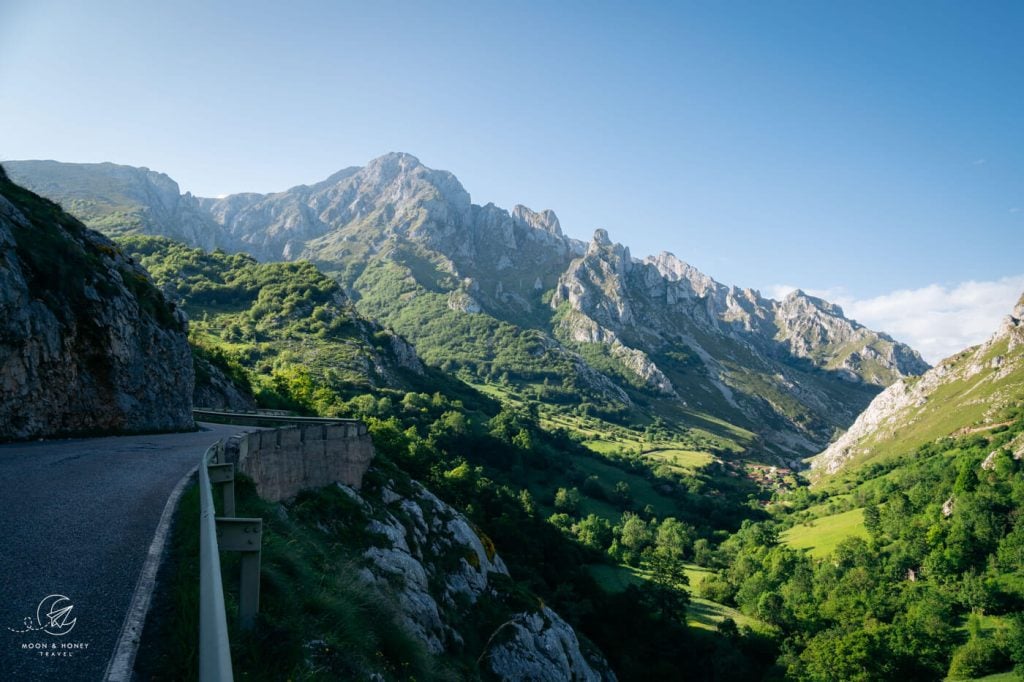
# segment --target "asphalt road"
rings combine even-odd
[[[196,465],[204,450],[219,438],[242,431],[243,427],[207,424],[197,433],[44,441],[0,446],[0,680],[100,680],[111,656],[149,546],[169,494],[180,478]],[[43,621],[51,632],[26,627],[38,628],[37,613],[42,602]],[[74,608],[64,617],[46,618],[48,611],[58,613],[69,605]]]

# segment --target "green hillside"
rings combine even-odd
[[[1024,397],[989,414],[997,425],[927,443],[910,452],[845,470],[815,486],[777,497],[771,522],[749,523],[720,545],[711,563],[721,568],[701,583],[701,595],[771,624],[782,649],[778,662],[789,678],[801,680],[860,679],[970,679],[1024,664],[1024,518],[1020,514],[1024,491],[1020,452],[1024,437]]]
[[[848,432],[813,460],[816,474],[854,469],[867,465],[881,465],[944,437],[975,433],[984,434],[996,431],[1008,425],[1002,413],[1004,409],[1014,405],[1024,393],[1024,328],[1020,318],[1024,313],[1024,306],[1019,305],[997,333],[983,344],[963,351],[947,359],[922,376],[902,380],[888,389],[851,427]]]
[[[214,356],[229,367],[248,369],[246,374],[264,405],[331,415],[333,406],[372,387],[399,389],[430,387],[458,392],[458,384],[412,360],[414,353],[400,338],[359,315],[336,283],[307,262],[283,263],[259,263],[247,255],[203,251],[163,238],[134,236],[121,238],[120,245],[148,269],[157,284],[185,309],[190,318],[190,340],[201,352]]]

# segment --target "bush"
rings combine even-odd
[[[721,603],[727,603],[731,602],[734,596],[734,590],[730,584],[723,578],[717,574],[705,577],[699,584],[698,593],[702,598]]]
[[[954,652],[948,674],[950,679],[968,679],[979,677],[998,672],[1008,667],[1010,662],[1005,652],[1000,649],[996,642],[989,638],[979,637],[970,640]]]

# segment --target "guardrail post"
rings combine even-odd
[[[211,464],[207,467],[211,484],[220,484],[222,488],[223,502],[223,516],[232,518],[235,514],[234,463],[227,463],[225,464]]]
[[[239,623],[241,629],[252,629],[259,606],[262,527],[262,518],[217,518],[216,523],[219,548],[224,551],[237,551],[242,553],[239,599]]]

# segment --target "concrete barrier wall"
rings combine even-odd
[[[227,440],[225,450],[227,460],[235,462],[237,469],[252,478],[261,497],[274,502],[291,498],[302,490],[313,489],[340,482],[358,489],[374,455],[373,445],[364,423],[351,421],[337,424],[302,424],[236,435]]]

